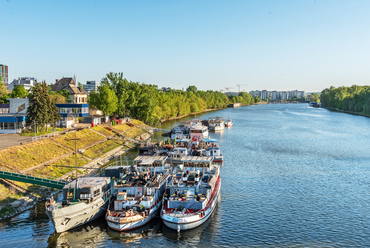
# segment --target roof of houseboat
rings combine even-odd
[[[164,163],[168,157],[166,156],[139,156],[134,159],[134,162],[136,162],[140,165],[150,165],[156,162]]]
[[[181,161],[184,162],[186,162],[199,163],[204,162],[208,163],[212,162],[213,158],[214,157],[210,157],[206,156],[204,157],[196,156],[185,156],[181,158]]]
[[[82,178],[78,178],[77,188],[92,188],[96,186],[103,185],[104,185],[110,182],[110,178],[108,177],[80,177]],[[65,185],[64,188],[68,188],[75,187],[76,183],[76,180],[73,181]]]

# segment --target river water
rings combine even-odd
[[[39,203],[35,208],[0,223],[0,247],[115,247],[132,246],[155,247],[211,247],[370,247],[370,118],[329,111],[325,109],[308,108],[306,104],[269,104],[243,107],[212,112],[196,116],[205,120],[211,116],[231,117],[235,126],[219,133],[211,133],[212,137],[219,140],[224,157],[224,163],[222,169],[222,188],[219,203],[211,218],[199,228],[178,234],[164,226],[159,217],[141,229],[126,233],[119,233],[108,229],[103,218],[66,233],[54,234],[54,228],[45,213],[44,202]],[[163,123],[161,128],[170,129],[176,122]]]

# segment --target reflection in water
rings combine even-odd
[[[147,238],[152,236],[155,235],[160,232],[161,228],[161,223],[159,215],[158,216],[154,218],[148,223],[140,228],[125,232],[120,232],[113,230],[108,227],[107,229],[107,233],[111,240],[113,240],[117,242],[118,243],[133,243],[138,241],[142,238]]]
[[[105,240],[106,224],[104,217],[101,217],[87,224],[69,231],[61,233],[54,233],[49,237],[48,241],[49,247],[96,247],[100,243]]]

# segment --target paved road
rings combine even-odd
[[[22,143],[24,144],[33,140],[31,136],[21,136],[18,134],[0,134],[0,150],[5,149],[5,148],[17,145],[19,145]]]

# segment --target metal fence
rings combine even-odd
[[[55,132],[46,134],[44,135],[36,136],[32,137],[32,142],[44,139],[46,138],[55,137],[61,134],[59,133],[61,132],[56,131]]]

